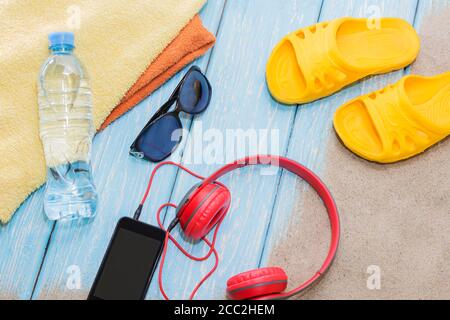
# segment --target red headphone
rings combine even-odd
[[[159,216],[161,209],[166,206],[177,207],[177,218],[168,229],[166,240],[170,238],[185,255],[189,256],[173,238],[170,234],[170,230],[179,222],[186,237],[195,240],[204,240],[210,248],[209,254],[202,258],[194,258],[198,261],[206,260],[213,253],[216,257],[216,265],[202,280],[191,295],[191,299],[200,286],[214,271],[218,263],[218,256],[214,246],[216,236],[218,228],[214,231],[214,239],[211,244],[205,237],[214,227],[222,222],[231,204],[231,195],[226,186],[216,180],[233,170],[250,165],[274,165],[290,171],[310,184],[316,191],[321,198],[327,210],[330,221],[332,236],[328,254],[320,269],[308,280],[294,289],[286,292],[288,278],[283,269],[276,267],[261,268],[245,272],[232,277],[227,282],[227,295],[232,299],[282,299],[291,297],[302,292],[316,283],[329,268],[336,254],[340,235],[340,227],[337,207],[328,189],[316,175],[307,168],[292,160],[283,157],[266,155],[259,155],[238,160],[223,167],[205,179],[177,164],[169,162],[163,163],[156,167],[149,182],[149,186],[142,202],[141,207],[147,197],[156,169],[165,164],[173,164],[185,170],[196,177],[204,180],[192,188],[183,199],[178,207],[172,204],[164,204],[158,212],[158,222],[162,228]],[[167,298],[162,288],[161,274],[168,242],[167,240],[160,266],[160,288],[163,295]]]

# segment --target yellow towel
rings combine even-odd
[[[74,31],[76,39],[76,54],[84,64],[90,75],[94,99],[94,124],[97,129],[132,85],[165,47],[176,37],[178,33],[201,8],[206,0],[135,0],[131,1],[119,0],[50,0],[44,1],[9,0],[1,2],[0,11],[0,200],[0,220],[3,224],[9,221],[13,213],[24,199],[45,181],[45,162],[38,129],[38,113],[36,84],[40,67],[48,55],[47,34],[54,31]]]

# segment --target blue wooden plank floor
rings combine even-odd
[[[259,151],[289,156],[320,173],[322,160],[327,150],[323,147],[332,130],[332,117],[335,109],[349,99],[384,86],[400,78],[408,69],[367,79],[325,99],[298,107],[287,107],[279,104],[270,97],[265,84],[265,65],[272,48],[285,34],[305,26],[343,16],[375,17],[380,16],[401,17],[418,27],[427,12],[450,5],[449,0],[354,0],[350,1],[334,0],[210,0],[200,13],[204,24],[218,38],[215,47],[195,63],[206,73],[213,87],[212,101],[207,111],[194,119],[183,115],[183,126],[190,132],[170,160],[180,162],[206,176],[227,161],[257,152],[252,146],[243,147],[229,142],[226,132],[232,134],[244,130],[244,134],[267,131],[268,137],[259,143]],[[86,297],[117,221],[121,216],[132,216],[145,188],[148,177],[154,165],[131,158],[128,154],[128,146],[152,114],[168,97],[185,72],[181,72],[162,87],[94,139],[93,164],[95,183],[98,187],[100,202],[96,219],[89,224],[50,222],[44,219],[42,204],[43,189],[36,192],[22,205],[9,225],[0,227],[0,299],[82,299]],[[290,174],[274,171],[264,172],[259,169],[242,169],[222,179],[232,191],[233,199],[232,208],[219,233],[217,248],[222,259],[217,272],[198,292],[198,298],[224,298],[226,280],[230,275],[266,264],[275,245],[281,238],[282,230],[300,215],[302,208],[294,205],[298,200],[292,195],[298,181]],[[170,250],[166,260],[164,281],[169,295],[174,298],[187,298],[194,285],[211,266],[210,262],[200,264],[188,261],[176,250]],[[140,220],[156,224],[155,212],[161,203],[168,202],[177,203],[194,183],[194,179],[173,168],[164,168],[158,176]],[[206,251],[203,246],[186,242],[177,230],[174,235],[193,253],[198,255]],[[161,299],[154,278],[147,299]],[[218,151],[213,148],[211,140],[217,143],[218,136],[227,137],[223,143],[225,147]],[[174,212],[170,210],[165,214],[171,217]],[[79,275],[80,282],[73,281]]]

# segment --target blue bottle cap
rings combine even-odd
[[[60,45],[68,45],[72,47],[74,47],[74,34],[71,32],[56,32],[49,34],[48,38],[50,43],[50,48],[51,46]]]

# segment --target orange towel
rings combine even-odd
[[[100,128],[102,130],[148,96],[185,66],[202,55],[210,48],[214,45],[215,37],[203,25],[198,15],[191,20],[179,34],[164,50],[149,66],[143,74],[129,90],[121,101],[119,105],[117,105],[106,119]]]

